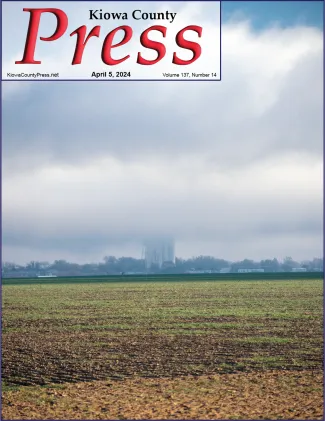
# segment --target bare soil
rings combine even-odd
[[[191,376],[172,379],[151,379],[137,378],[120,381],[107,381],[85,382],[44,388],[38,387],[24,387],[17,391],[5,392],[3,398],[3,419],[42,419],[168,419],[305,419],[317,420],[323,419],[323,376],[321,372],[309,371],[294,372],[282,371],[271,371],[260,373],[250,373],[228,374],[195,377]]]

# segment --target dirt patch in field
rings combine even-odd
[[[110,378],[113,379],[138,376],[147,377],[172,377],[188,375],[203,375],[270,368],[277,369],[322,369],[322,349],[318,347],[313,350],[310,342],[304,346],[298,343],[274,342],[272,337],[265,337],[266,341],[256,342],[253,336],[253,342],[239,341],[240,335],[229,333],[227,338],[211,334],[195,335],[191,330],[189,335],[173,335],[133,332],[126,335],[117,330],[122,335],[108,335],[106,329],[95,331],[91,330],[74,332],[57,332],[55,336],[51,333],[7,333],[3,338],[2,378],[7,384],[28,385],[99,380]]]
[[[191,376],[174,379],[149,379],[137,378],[120,381],[99,381],[45,387],[24,387],[16,391],[3,392],[2,413],[3,419],[11,420],[18,419],[164,419],[310,419],[314,420],[323,419],[323,373],[319,371],[288,372],[284,371],[270,371],[261,373],[246,373],[203,376],[195,377]]]

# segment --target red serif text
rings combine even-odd
[[[30,13],[30,17],[24,52],[22,60],[14,62],[17,64],[41,64],[41,60],[35,60],[35,52],[41,17],[43,13],[51,13],[56,17],[57,23],[56,28],[52,36],[48,37],[39,37],[40,41],[48,42],[55,41],[62,37],[66,32],[68,27],[68,17],[65,12],[60,9],[54,8],[24,8],[23,11]],[[123,25],[114,29],[107,34],[103,42],[101,54],[102,61],[107,65],[112,66],[117,65],[129,59],[131,55],[127,55],[118,59],[113,59],[111,55],[112,50],[128,43],[131,39],[133,35],[133,29],[127,25]],[[166,54],[166,48],[163,43],[151,40],[149,35],[151,31],[159,31],[165,39],[167,32],[167,27],[159,25],[154,25],[143,31],[140,37],[140,43],[144,48],[151,49],[157,52],[157,58],[153,60],[148,60],[138,51],[137,56],[136,63],[142,65],[154,65],[163,59]],[[201,55],[202,50],[201,45],[195,42],[186,40],[184,36],[187,31],[194,31],[200,39],[202,35],[202,26],[191,25],[184,28],[177,33],[175,40],[177,46],[183,49],[189,50],[193,53],[193,57],[189,60],[182,60],[174,51],[171,63],[178,65],[188,65],[196,61]],[[81,64],[84,51],[87,44],[90,38],[100,36],[101,26],[94,26],[87,35],[87,29],[86,25],[82,25],[71,33],[70,36],[76,36],[76,45],[71,65]],[[124,31],[123,39],[119,42],[114,44],[114,37],[118,31]]]

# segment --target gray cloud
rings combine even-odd
[[[29,259],[32,255],[53,258],[68,256],[81,260],[99,259],[107,252],[134,253],[144,237],[162,235],[174,235],[178,243],[177,255],[212,254],[231,259],[247,257],[258,258],[291,254],[298,259],[322,254],[322,32],[310,28],[278,29],[255,33],[245,24],[237,23],[223,26],[223,81],[219,83],[51,83],[37,82],[18,85],[16,89],[12,88],[13,82],[4,82],[3,122],[3,258]]]

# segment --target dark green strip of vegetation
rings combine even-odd
[[[6,278],[2,279],[2,285],[20,285],[43,284],[87,283],[102,283],[131,282],[164,282],[219,281],[246,281],[275,280],[296,280],[319,279],[324,279],[324,272],[276,272],[274,273],[240,273],[212,274],[173,274],[133,275],[117,275],[95,276],[87,276],[69,277],[69,276],[53,278]]]

